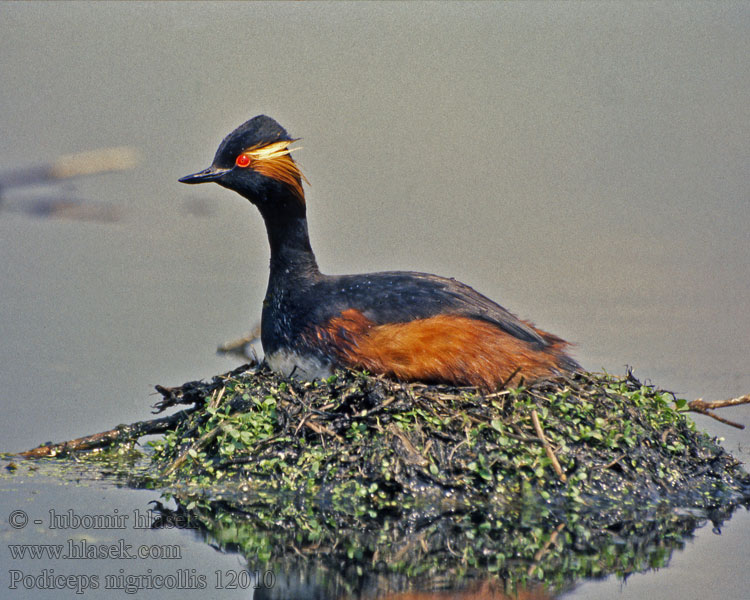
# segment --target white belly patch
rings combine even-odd
[[[287,377],[293,377],[305,380],[320,379],[329,377],[332,373],[331,364],[315,357],[305,357],[292,352],[280,351],[275,353],[266,355],[265,360],[269,367],[275,372]]]

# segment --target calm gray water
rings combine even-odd
[[[746,3],[393,4],[0,3],[0,171],[51,160],[62,154],[113,145],[137,146],[144,160],[136,170],[93,177],[62,186],[7,190],[0,216],[0,436],[2,450],[17,451],[47,440],[67,439],[147,416],[154,384],[174,385],[231,368],[237,363],[215,354],[217,344],[245,333],[258,320],[269,254],[261,221],[252,206],[220,187],[187,188],[175,180],[208,165],[220,140],[238,124],[263,111],[303,139],[296,157],[309,180],[308,201],[311,233],[320,264],[328,273],[410,268],[459,278],[525,318],[576,343],[575,355],[587,367],[620,373],[630,364],[637,375],[690,398],[722,399],[750,392],[750,286],[750,6]],[[666,570],[632,577],[624,587],[615,579],[582,585],[571,597],[698,597],[744,598],[750,581],[744,558],[750,546],[750,524],[744,512],[728,524],[720,538],[706,529]],[[79,200],[118,211],[115,223],[34,217],[25,210],[37,201]],[[698,420],[745,461],[749,434]],[[723,414],[749,424],[750,410],[743,407]],[[65,507],[51,486],[41,497]],[[3,487],[4,507],[13,505],[13,491]],[[97,492],[79,502],[100,502]]]

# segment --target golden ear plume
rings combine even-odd
[[[304,203],[304,192],[302,186],[302,180],[309,183],[290,156],[290,145],[297,140],[283,140],[269,144],[253,147],[243,153],[252,159],[250,167],[259,173],[287,184],[300,201]]]

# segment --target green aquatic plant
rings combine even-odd
[[[172,415],[76,440],[74,445],[49,445],[31,452],[74,456],[101,465],[134,486],[156,488],[179,503],[177,511],[212,543],[246,556],[247,562],[308,570],[312,564],[355,579],[379,573],[412,578],[495,576],[520,587],[539,579],[559,590],[580,578],[627,573],[667,565],[671,552],[707,518],[719,523],[750,498],[750,478],[738,461],[697,428],[687,414],[688,403],[632,377],[589,373],[481,395],[471,388],[400,383],[344,370],[324,381],[307,382],[284,379],[265,369],[237,370],[206,382],[192,382],[178,388],[158,388],[163,397],[156,410],[181,407]],[[161,434],[142,452],[138,469],[133,469],[134,441],[146,432]],[[107,451],[73,450],[106,446]]]

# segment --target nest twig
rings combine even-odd
[[[94,450],[118,444],[133,442],[146,435],[160,434],[174,429],[188,417],[188,411],[181,411],[170,416],[144,421],[140,421],[127,425],[122,425],[112,429],[59,443],[47,443],[19,454],[26,458],[37,458],[52,457],[69,453]]]
[[[567,482],[567,478],[561,467],[557,458],[550,444],[545,437],[538,416],[536,409],[531,410],[531,417],[534,428],[538,436],[542,443],[548,458],[549,458],[556,473],[563,483]]]
[[[712,411],[716,409],[730,406],[734,406],[746,404],[750,404],[750,394],[746,394],[735,398],[719,401],[707,402],[700,398],[690,401],[687,405],[690,411],[705,415],[725,424],[741,430],[745,428],[744,424],[738,423],[725,418],[716,414]]]

